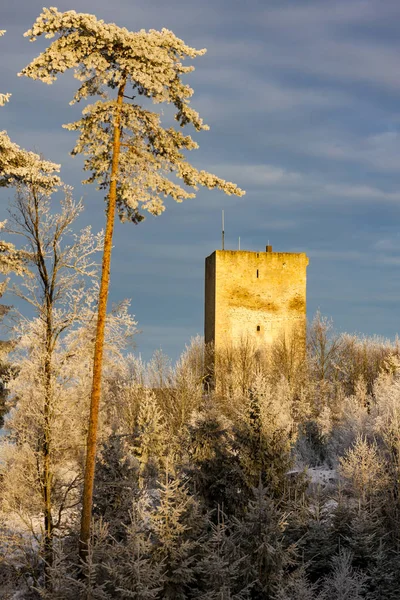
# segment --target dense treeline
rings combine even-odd
[[[29,323],[13,356],[16,376],[9,384],[9,411],[1,451],[1,541],[3,552],[0,575],[5,597],[12,597],[17,588],[23,598],[234,599],[396,599],[400,588],[399,558],[400,392],[398,343],[334,333],[331,322],[318,314],[309,327],[306,357],[294,349],[295,344],[276,343],[270,353],[261,356],[249,341],[217,358],[219,382],[214,391],[205,385],[205,350],[201,338],[193,340],[174,367],[160,351],[145,365],[134,355],[121,352],[133,325],[125,304],[110,320],[98,458],[94,502],[94,523],[89,558],[82,568],[77,558],[85,431],[90,389],[90,351],[87,347],[88,325],[78,324],[55,349],[54,363],[62,367],[53,381],[57,388],[51,410],[53,555],[49,562],[43,527],[43,456],[38,442],[43,426],[43,390],[36,390],[39,324]]]

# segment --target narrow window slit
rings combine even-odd
[[[256,277],[259,278],[259,270],[257,269],[256,273]]]
[[[260,325],[257,325],[257,331],[259,332],[261,329]]]

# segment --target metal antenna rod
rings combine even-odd
[[[222,250],[224,250],[225,235],[224,226],[224,210],[222,210]]]

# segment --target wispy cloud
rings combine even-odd
[[[75,0],[74,10],[91,13],[132,30],[167,27],[193,46],[209,48],[206,55],[193,62],[197,70],[186,78],[195,90],[193,104],[211,126],[210,132],[194,135],[201,148],[190,156],[194,164],[235,182],[248,191],[244,198],[226,197],[220,192],[199,190],[197,198],[178,206],[168,200],[166,212],[158,219],[149,218],[138,227],[117,224],[113,262],[111,301],[132,296],[132,308],[143,331],[138,345],[146,357],[159,345],[176,356],[189,336],[202,330],[204,257],[220,245],[220,210],[226,209],[228,243],[235,248],[240,235],[243,248],[263,248],[269,237],[277,250],[304,250],[310,254],[308,307],[311,312],[317,307],[333,316],[338,328],[392,334],[399,328],[395,298],[400,296],[398,225],[400,218],[400,93],[398,24],[400,16],[399,0],[273,0],[269,2],[218,0],[151,0]],[[68,157],[75,136],[61,129],[61,124],[75,119],[82,107],[70,108],[68,103],[76,84],[70,75],[62,77],[51,87],[16,76],[16,72],[45,46],[47,39],[31,44],[21,36],[43,8],[40,0],[15,0],[2,6],[1,27],[9,31],[0,41],[1,61],[0,69],[1,91],[13,91],[12,103],[0,111],[0,129],[8,129],[11,137],[25,147],[37,149],[50,159],[63,162],[65,178],[76,186],[76,195],[84,194],[87,208],[81,219],[98,230],[104,223],[103,193],[90,186],[81,189],[82,160]],[[0,220],[6,217],[6,206],[12,191],[0,190]],[[59,10],[70,10],[70,0],[59,0]]]

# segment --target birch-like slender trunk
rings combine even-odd
[[[121,124],[121,110],[124,96],[125,82],[119,86],[113,138],[112,160],[110,184],[108,201],[101,278],[98,307],[98,311],[93,366],[93,377],[90,406],[89,429],[88,427],[86,458],[80,538],[79,543],[79,555],[82,560],[86,560],[90,536],[96,456],[99,409],[101,394],[102,370],[107,304],[109,288],[112,245],[115,216],[116,209],[118,168],[120,152]]]
[[[49,273],[46,264],[45,251],[43,247],[40,230],[39,204],[40,200],[36,190],[32,190],[33,194],[33,211],[28,210],[25,216],[31,214],[25,221],[31,221],[33,239],[36,250],[36,262],[44,291],[45,331],[44,386],[43,429],[41,447],[42,466],[40,476],[42,493],[44,520],[44,547],[45,575],[47,583],[47,572],[53,563],[53,547],[54,525],[52,513],[52,488],[53,476],[51,455],[52,449],[52,418],[53,392],[52,377],[53,331],[54,284],[55,280],[54,273]]]
[[[46,355],[44,369],[45,382],[44,415],[44,425],[42,451],[43,466],[42,483],[42,489],[44,508],[44,523],[45,527],[44,550],[44,555],[46,566],[46,570],[53,565],[53,533],[54,527],[52,513],[52,482],[51,445],[51,423],[52,385],[51,362],[51,323],[47,325],[46,340]]]

